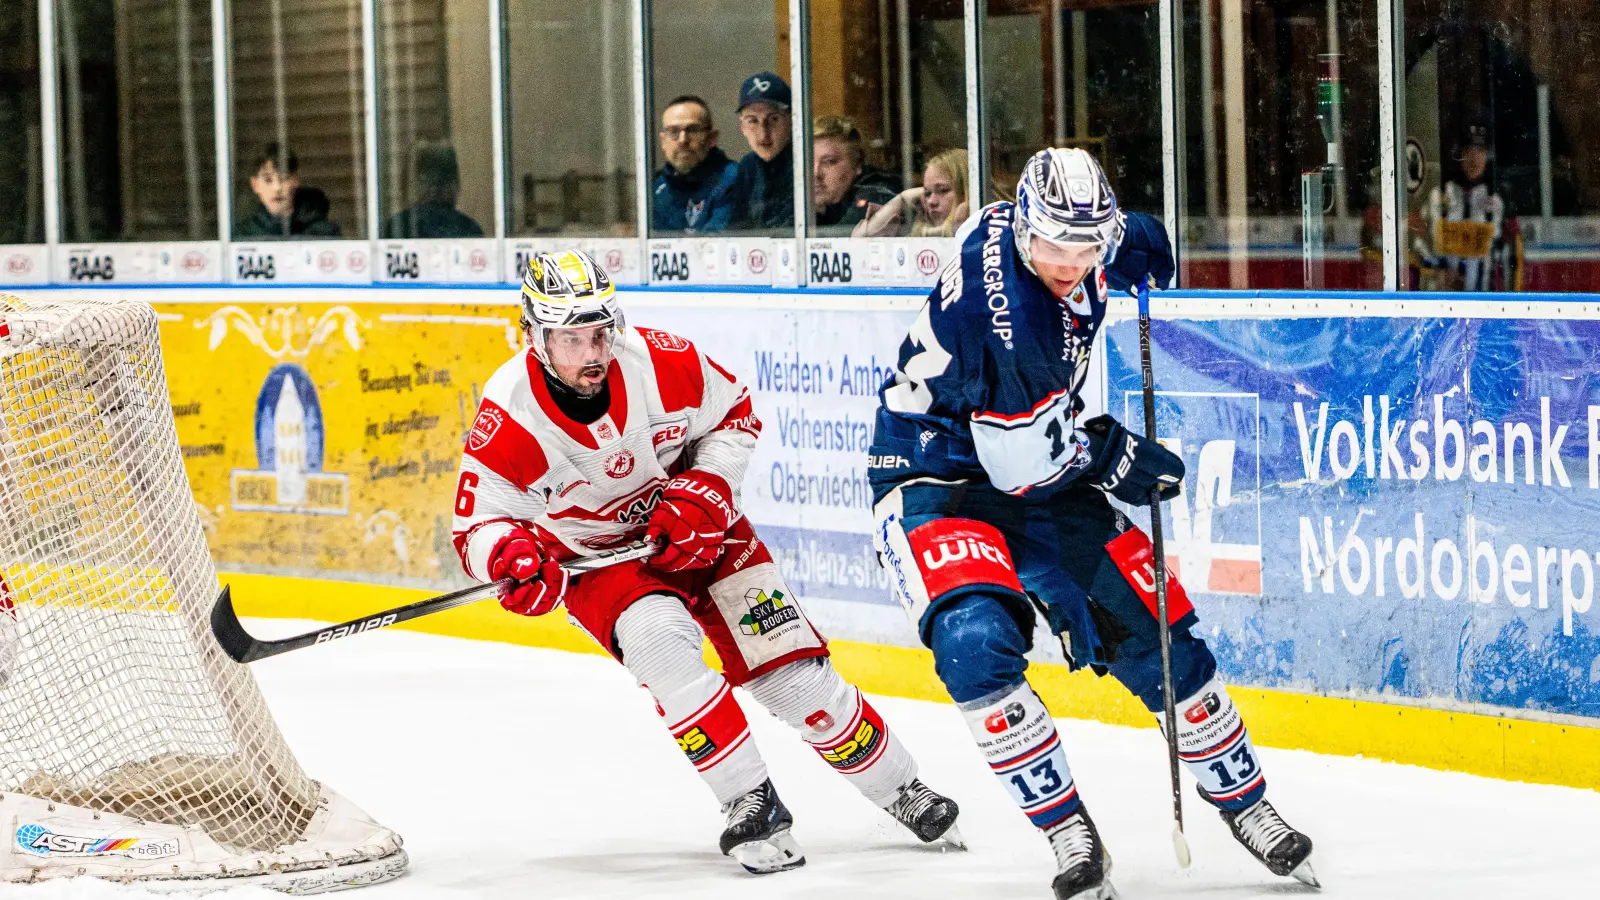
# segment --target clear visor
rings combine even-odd
[[[1086,242],[1060,243],[1053,242],[1036,234],[1031,237],[1029,252],[1032,263],[1055,267],[1088,268],[1098,264],[1104,245],[1098,241]]]
[[[614,356],[619,337],[619,330],[611,322],[589,326],[558,328],[540,327],[546,361],[553,366],[584,369],[595,367],[606,368]]]

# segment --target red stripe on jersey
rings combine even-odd
[[[1028,411],[1014,414],[1004,414],[993,412],[975,412],[971,414],[972,420],[1000,425],[1002,427],[1029,422],[1036,418],[1043,409],[1067,393],[1068,389],[1062,389],[1051,393],[1039,401]]]
[[[665,412],[670,413],[701,405],[704,394],[704,373],[700,363],[700,355],[689,341],[669,333],[645,328],[635,328],[645,341],[656,375],[657,386]]]
[[[465,453],[525,492],[549,470],[548,459],[536,439],[493,400],[483,399],[466,445]]]
[[[717,426],[712,430],[740,430],[758,436],[761,428],[761,422],[754,412],[749,396],[745,393]]]
[[[590,449],[598,449],[598,445],[588,425],[580,424],[562,412],[551,395],[545,376],[543,365],[534,353],[528,352],[527,357],[528,376],[532,391],[542,411],[548,419],[577,442]],[[627,388],[619,362],[613,358],[608,368],[607,381],[610,391],[610,406],[608,413],[619,433],[625,430],[628,410]]]
[[[704,357],[706,363],[728,380],[730,383],[737,384],[738,382],[735,376],[729,372],[715,361],[709,357]]]

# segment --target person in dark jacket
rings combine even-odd
[[[816,232],[820,236],[850,236],[855,225],[895,198],[899,191],[899,180],[893,175],[866,167],[862,136],[850,119],[838,116],[823,116],[815,121],[813,129],[813,196]]]
[[[664,110],[659,138],[664,164],[655,181],[653,200],[653,227],[658,232],[679,232],[685,234],[720,232],[729,228],[734,212],[734,187],[739,167],[717,146],[718,137],[708,105],[698,96],[684,95],[673,99]]]
[[[300,185],[297,155],[287,147],[272,141],[256,159],[250,186],[257,200],[250,212],[235,224],[234,239],[337,238],[341,233],[339,226],[329,219],[329,201],[324,191]]]
[[[447,141],[419,143],[413,156],[413,183],[418,201],[412,206],[391,216],[384,222],[382,237],[386,239],[419,238],[476,238],[484,235],[481,225],[475,220],[459,211],[456,206],[460,191],[460,176],[456,152]]]
[[[753,149],[740,160],[735,191],[738,206],[734,218],[736,226],[756,230],[792,229],[794,225],[794,168],[792,143],[791,94],[789,86],[776,74],[763,72],[746,79],[741,88],[737,107],[741,132]]]

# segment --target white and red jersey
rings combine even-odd
[[[737,492],[760,428],[745,385],[686,340],[670,333],[641,328],[628,328],[609,369],[610,406],[606,414],[588,425],[578,423],[557,408],[536,355],[526,349],[507,362],[489,379],[464,451],[456,498],[453,538],[468,576],[490,581],[488,556],[501,536],[517,525],[537,532],[549,549],[561,556],[584,555],[639,538],[670,477],[692,466],[721,475]]]

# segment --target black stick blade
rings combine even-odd
[[[224,585],[211,612],[211,624],[213,634],[225,653],[236,662],[247,663],[255,660],[259,642],[245,631],[233,607],[229,586]]]

